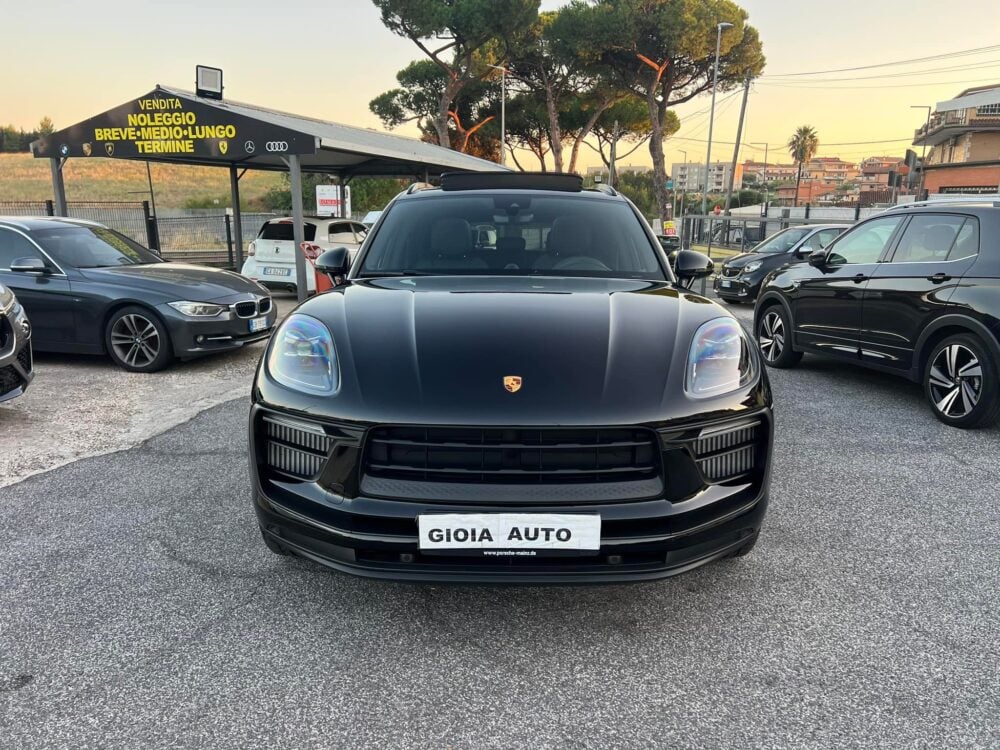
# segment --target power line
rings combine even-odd
[[[812,84],[798,84],[787,82],[759,82],[755,84],[774,88],[782,88],[804,90],[819,90],[823,91],[832,90],[878,90],[917,87],[962,85],[967,84],[995,82],[996,78],[992,78],[957,81],[939,81],[905,84],[888,83],[880,85],[846,86],[824,86]]]
[[[996,51],[1000,50],[1000,45],[993,45],[985,47],[976,48],[905,60],[887,62],[846,68],[781,74],[771,74],[775,76],[796,77],[846,72],[926,62],[955,57],[960,57]]]
[[[932,75],[961,71],[993,68],[1000,65],[1000,60],[993,60],[986,62],[915,71],[907,71],[869,76],[861,76],[815,79],[809,83],[817,83],[872,80]],[[787,81],[775,81],[774,78],[782,78],[777,76],[761,76],[768,79],[767,83],[782,83]]]

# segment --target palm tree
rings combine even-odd
[[[818,149],[819,144],[818,135],[812,126],[804,125],[797,128],[795,132],[788,142],[787,146],[790,154],[798,166],[795,195],[794,206],[798,206],[799,188],[802,176],[803,165],[814,157]]]

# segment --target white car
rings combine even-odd
[[[269,289],[292,291],[297,290],[293,233],[293,221],[291,217],[273,218],[264,223],[255,239],[250,243],[241,274],[257,281]],[[308,259],[315,260],[323,251],[336,247],[347,247],[352,262],[368,231],[362,223],[353,220],[324,217],[310,216],[304,218],[304,251]],[[316,276],[313,266],[311,262],[307,266],[307,288],[309,293],[316,292]]]

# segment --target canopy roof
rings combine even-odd
[[[449,171],[494,171],[506,169],[495,163],[412,138],[281,112],[250,104],[201,98],[190,92],[158,85],[152,92],[32,143],[32,153],[38,158],[95,156],[197,165],[234,166],[253,169],[284,170],[288,168],[282,157],[297,153],[303,171],[334,174],[346,177],[357,175],[407,177],[423,177]]]
[[[993,104],[1000,104],[1000,85],[986,89],[968,90],[956,99],[936,103],[936,111],[939,112],[961,110]]]

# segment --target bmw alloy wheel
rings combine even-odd
[[[153,322],[139,314],[131,313],[120,317],[114,324],[111,331],[111,344],[118,358],[127,365],[138,368],[147,367],[157,359],[161,346],[160,335]]]
[[[785,345],[785,335],[784,322],[777,310],[771,310],[765,314],[762,319],[758,335],[758,342],[761,350],[766,360],[773,363],[781,356]]]
[[[969,415],[979,402],[983,391],[983,369],[977,355],[967,347],[957,343],[952,343],[941,350],[933,361],[928,374],[928,383],[932,401],[939,412],[945,416],[954,419],[960,419]]]

